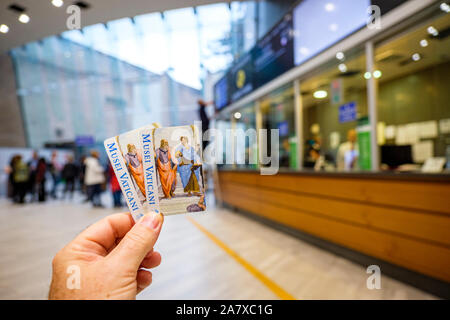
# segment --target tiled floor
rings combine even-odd
[[[365,268],[247,218],[226,210],[212,209],[207,213],[190,215],[196,221],[280,287],[298,299],[435,299],[431,295],[382,275],[382,290],[368,290],[366,286],[367,275]],[[0,299],[46,299],[51,275],[51,261],[54,254],[89,224],[109,214],[114,213],[114,209],[93,209],[78,198],[74,201],[54,201],[44,204],[13,205],[5,200],[0,200]],[[258,279],[203,233],[183,215],[167,217],[156,249],[162,254],[162,265],[153,271],[153,284],[137,298],[142,299],[277,299],[276,295]]]

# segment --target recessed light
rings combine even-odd
[[[313,95],[315,97],[313,98],[319,99],[323,99],[327,97],[328,95],[327,91],[323,90],[317,90],[319,91],[315,91]]]
[[[239,120],[239,118],[240,120],[242,116],[240,112],[236,112],[234,115],[235,119]]]
[[[438,31],[434,26],[431,26],[427,28],[427,32],[431,35],[436,36],[438,36],[439,32]]]
[[[20,22],[25,24],[29,22],[30,21],[30,17],[26,14],[25,15],[24,13],[20,15],[18,19]]]
[[[421,47],[427,47],[429,44],[427,40],[425,39],[421,40],[420,43]]]
[[[335,10],[335,5],[332,3],[327,3],[325,6],[325,10],[329,12],[331,12]]]
[[[416,53],[412,55],[412,60],[417,62],[417,61],[421,60],[421,55],[418,53]]]
[[[382,77],[382,72],[379,70],[375,70],[373,74],[374,78],[378,79]]]
[[[0,32],[5,34],[8,33],[9,29],[9,27],[7,25],[3,24],[1,24],[0,27]]]
[[[331,24],[329,27],[329,29],[330,31],[335,32],[338,30],[338,24]]]
[[[339,64],[338,69],[343,73],[347,72],[348,70],[347,66],[343,63],[341,64]]]
[[[345,56],[343,52],[338,52],[336,55],[336,57],[337,59],[342,61],[343,60],[345,59]]]
[[[364,78],[367,80],[371,79],[372,75],[371,72],[367,72],[364,74]]]
[[[60,7],[64,4],[63,0],[52,0],[52,4],[56,7]]]
[[[441,2],[440,9],[443,11],[447,13],[449,13],[450,11],[450,5],[444,2],[442,4]]]

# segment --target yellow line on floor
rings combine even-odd
[[[187,216],[188,220],[201,231],[217,245],[222,249],[236,261],[240,264],[249,272],[265,285],[269,289],[282,300],[296,300],[295,298],[262,273],[225,244],[200,224],[192,218]]]

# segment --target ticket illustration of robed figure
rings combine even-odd
[[[144,214],[151,211],[160,212],[165,215],[177,214],[189,212],[206,211],[203,169],[201,150],[201,134],[196,126],[188,126],[156,128],[152,126],[148,126],[105,140],[105,147],[112,166],[116,175],[131,213],[136,221]]]

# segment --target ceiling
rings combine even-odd
[[[62,32],[67,31],[66,22],[69,16],[66,12],[67,7],[77,1],[71,0],[64,0],[64,5],[59,8],[52,5],[51,0],[0,0],[0,24],[6,24],[9,28],[9,32],[5,34],[0,33],[0,53],[3,53],[15,47],[22,45],[31,41],[35,41],[48,36],[59,34]],[[99,23],[104,23],[109,21],[127,17],[132,17],[143,14],[154,12],[160,12],[173,9],[197,6],[221,2],[229,2],[226,0],[83,0],[90,5],[89,9],[81,11],[81,26],[83,27]],[[18,21],[18,14],[8,9],[11,4],[16,4],[26,8],[26,14],[30,16],[31,20],[28,24],[23,24]]]

